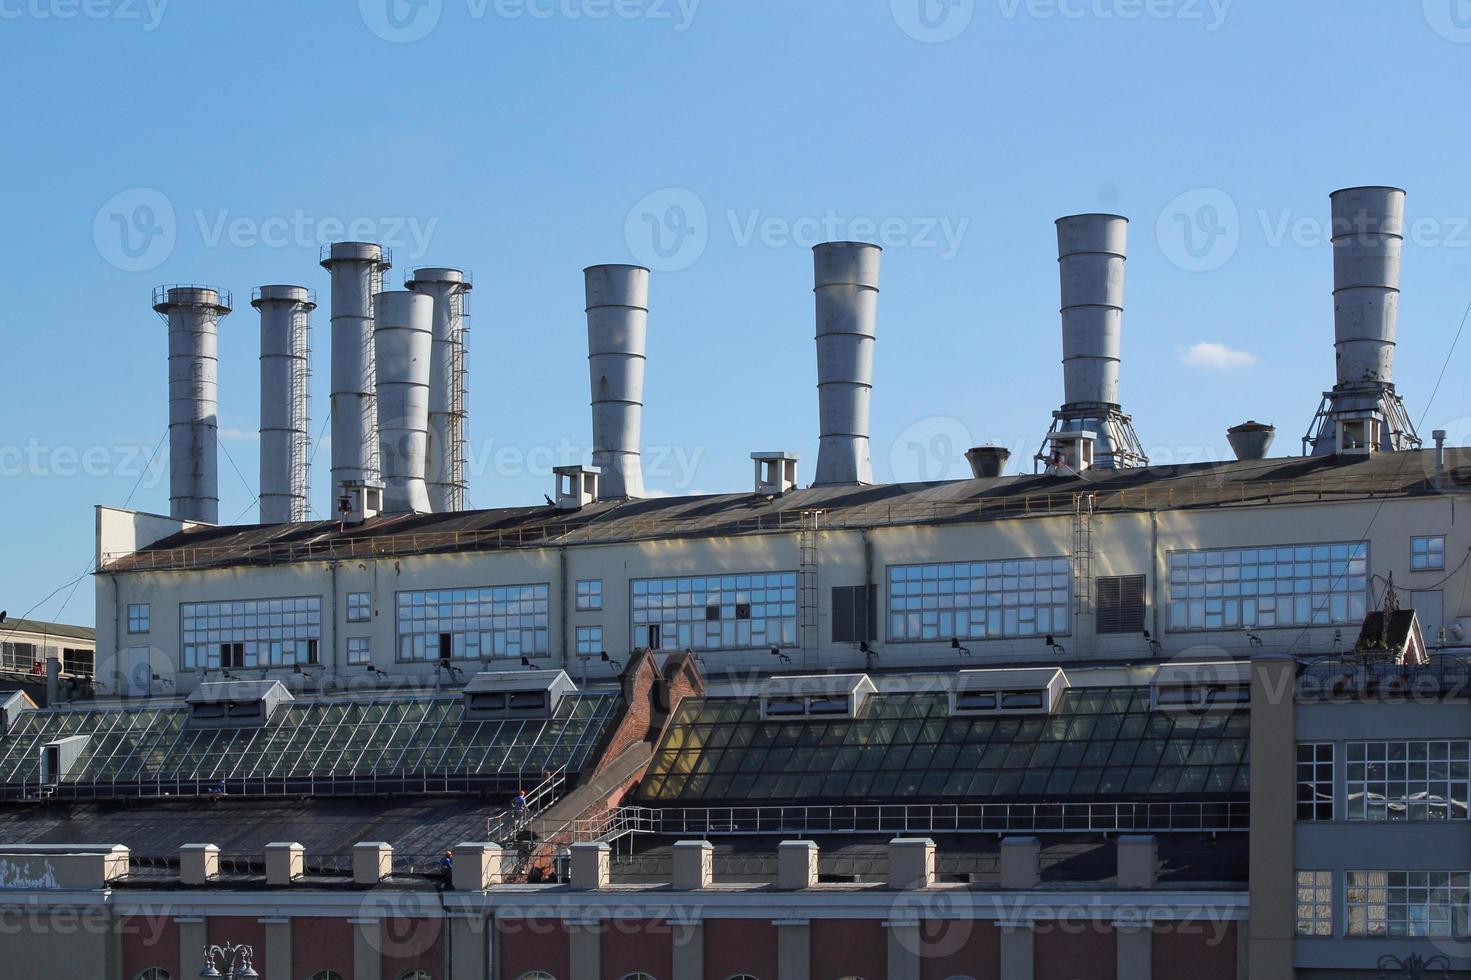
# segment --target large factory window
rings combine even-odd
[[[1331,821],[1334,817],[1334,745],[1330,743],[1302,743],[1297,746],[1296,770],[1297,790],[1296,795],[1297,819],[1301,821]]]
[[[1146,603],[1146,578],[1142,575],[1129,576],[1101,577],[1096,580],[1097,603],[1096,608],[1096,633],[1101,634],[1141,633],[1145,627]]]
[[[1174,631],[1194,631],[1322,625],[1357,625],[1365,619],[1368,593],[1368,545],[1363,542],[1180,552],[1169,555],[1169,628]]]
[[[545,657],[549,650],[549,584],[524,585],[398,593],[397,603],[398,660],[403,661],[430,661],[448,657],[459,659]],[[450,638],[447,650],[443,638]]]
[[[294,597],[273,599],[181,604],[182,643],[182,668],[188,670],[200,669],[286,667],[317,662],[316,652],[321,633],[321,597]]]
[[[797,575],[794,571],[752,574],[635,580],[632,584],[632,642],[633,648],[710,650],[755,649],[795,645],[797,641]]]
[[[1471,934],[1471,875],[1465,871],[1346,871],[1345,892],[1346,934],[1350,936],[1430,937],[1449,937],[1464,938]]]
[[[1070,578],[1067,558],[1041,558],[889,567],[889,638],[890,642],[962,639],[989,639],[1070,634]]]
[[[1346,747],[1345,793],[1347,801],[1347,819],[1351,821],[1397,821],[1466,820],[1468,816],[1468,798],[1471,794],[1471,743],[1464,740],[1349,742]]]

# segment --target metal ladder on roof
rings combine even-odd
[[[1093,573],[1092,569],[1093,559],[1092,534],[1096,492],[1074,493],[1072,565],[1073,575],[1073,601],[1075,620],[1092,615],[1093,609],[1092,595]],[[1082,633],[1081,624],[1077,632]]]
[[[801,512],[801,523],[798,537],[799,553],[799,637],[804,668],[813,667],[818,651],[819,641],[818,619],[820,598],[819,589],[819,528],[822,511],[814,510]]]

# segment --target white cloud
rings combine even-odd
[[[1249,367],[1255,364],[1257,360],[1256,356],[1250,352],[1234,350],[1221,343],[1203,341],[1190,346],[1177,348],[1181,361],[1189,366],[1212,370],[1228,370]]]

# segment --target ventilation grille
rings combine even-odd
[[[1143,574],[1129,576],[1101,577],[1096,580],[1096,633],[1103,634],[1139,633],[1145,629],[1146,604],[1145,599],[1146,578]]]
[[[877,586],[869,585],[833,587],[831,591],[831,609],[832,641],[853,643],[866,642],[876,639],[877,629]]]

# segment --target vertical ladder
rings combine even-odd
[[[1092,544],[1092,530],[1096,493],[1074,493],[1073,544],[1072,564],[1073,568],[1073,594],[1075,620],[1092,614],[1092,585],[1093,581],[1092,566],[1093,553]]]
[[[819,644],[818,618],[820,601],[818,576],[819,562],[819,525],[823,511],[802,511],[799,538],[799,637],[804,667],[811,667],[815,662]]]
[[[468,381],[468,370],[466,360],[466,335],[470,328],[468,321],[470,294],[466,288],[458,287],[452,300],[451,353],[452,363],[450,385],[450,400],[447,438],[449,445],[443,448],[449,472],[443,477],[450,486],[450,510],[463,511],[466,506],[465,454]]]

